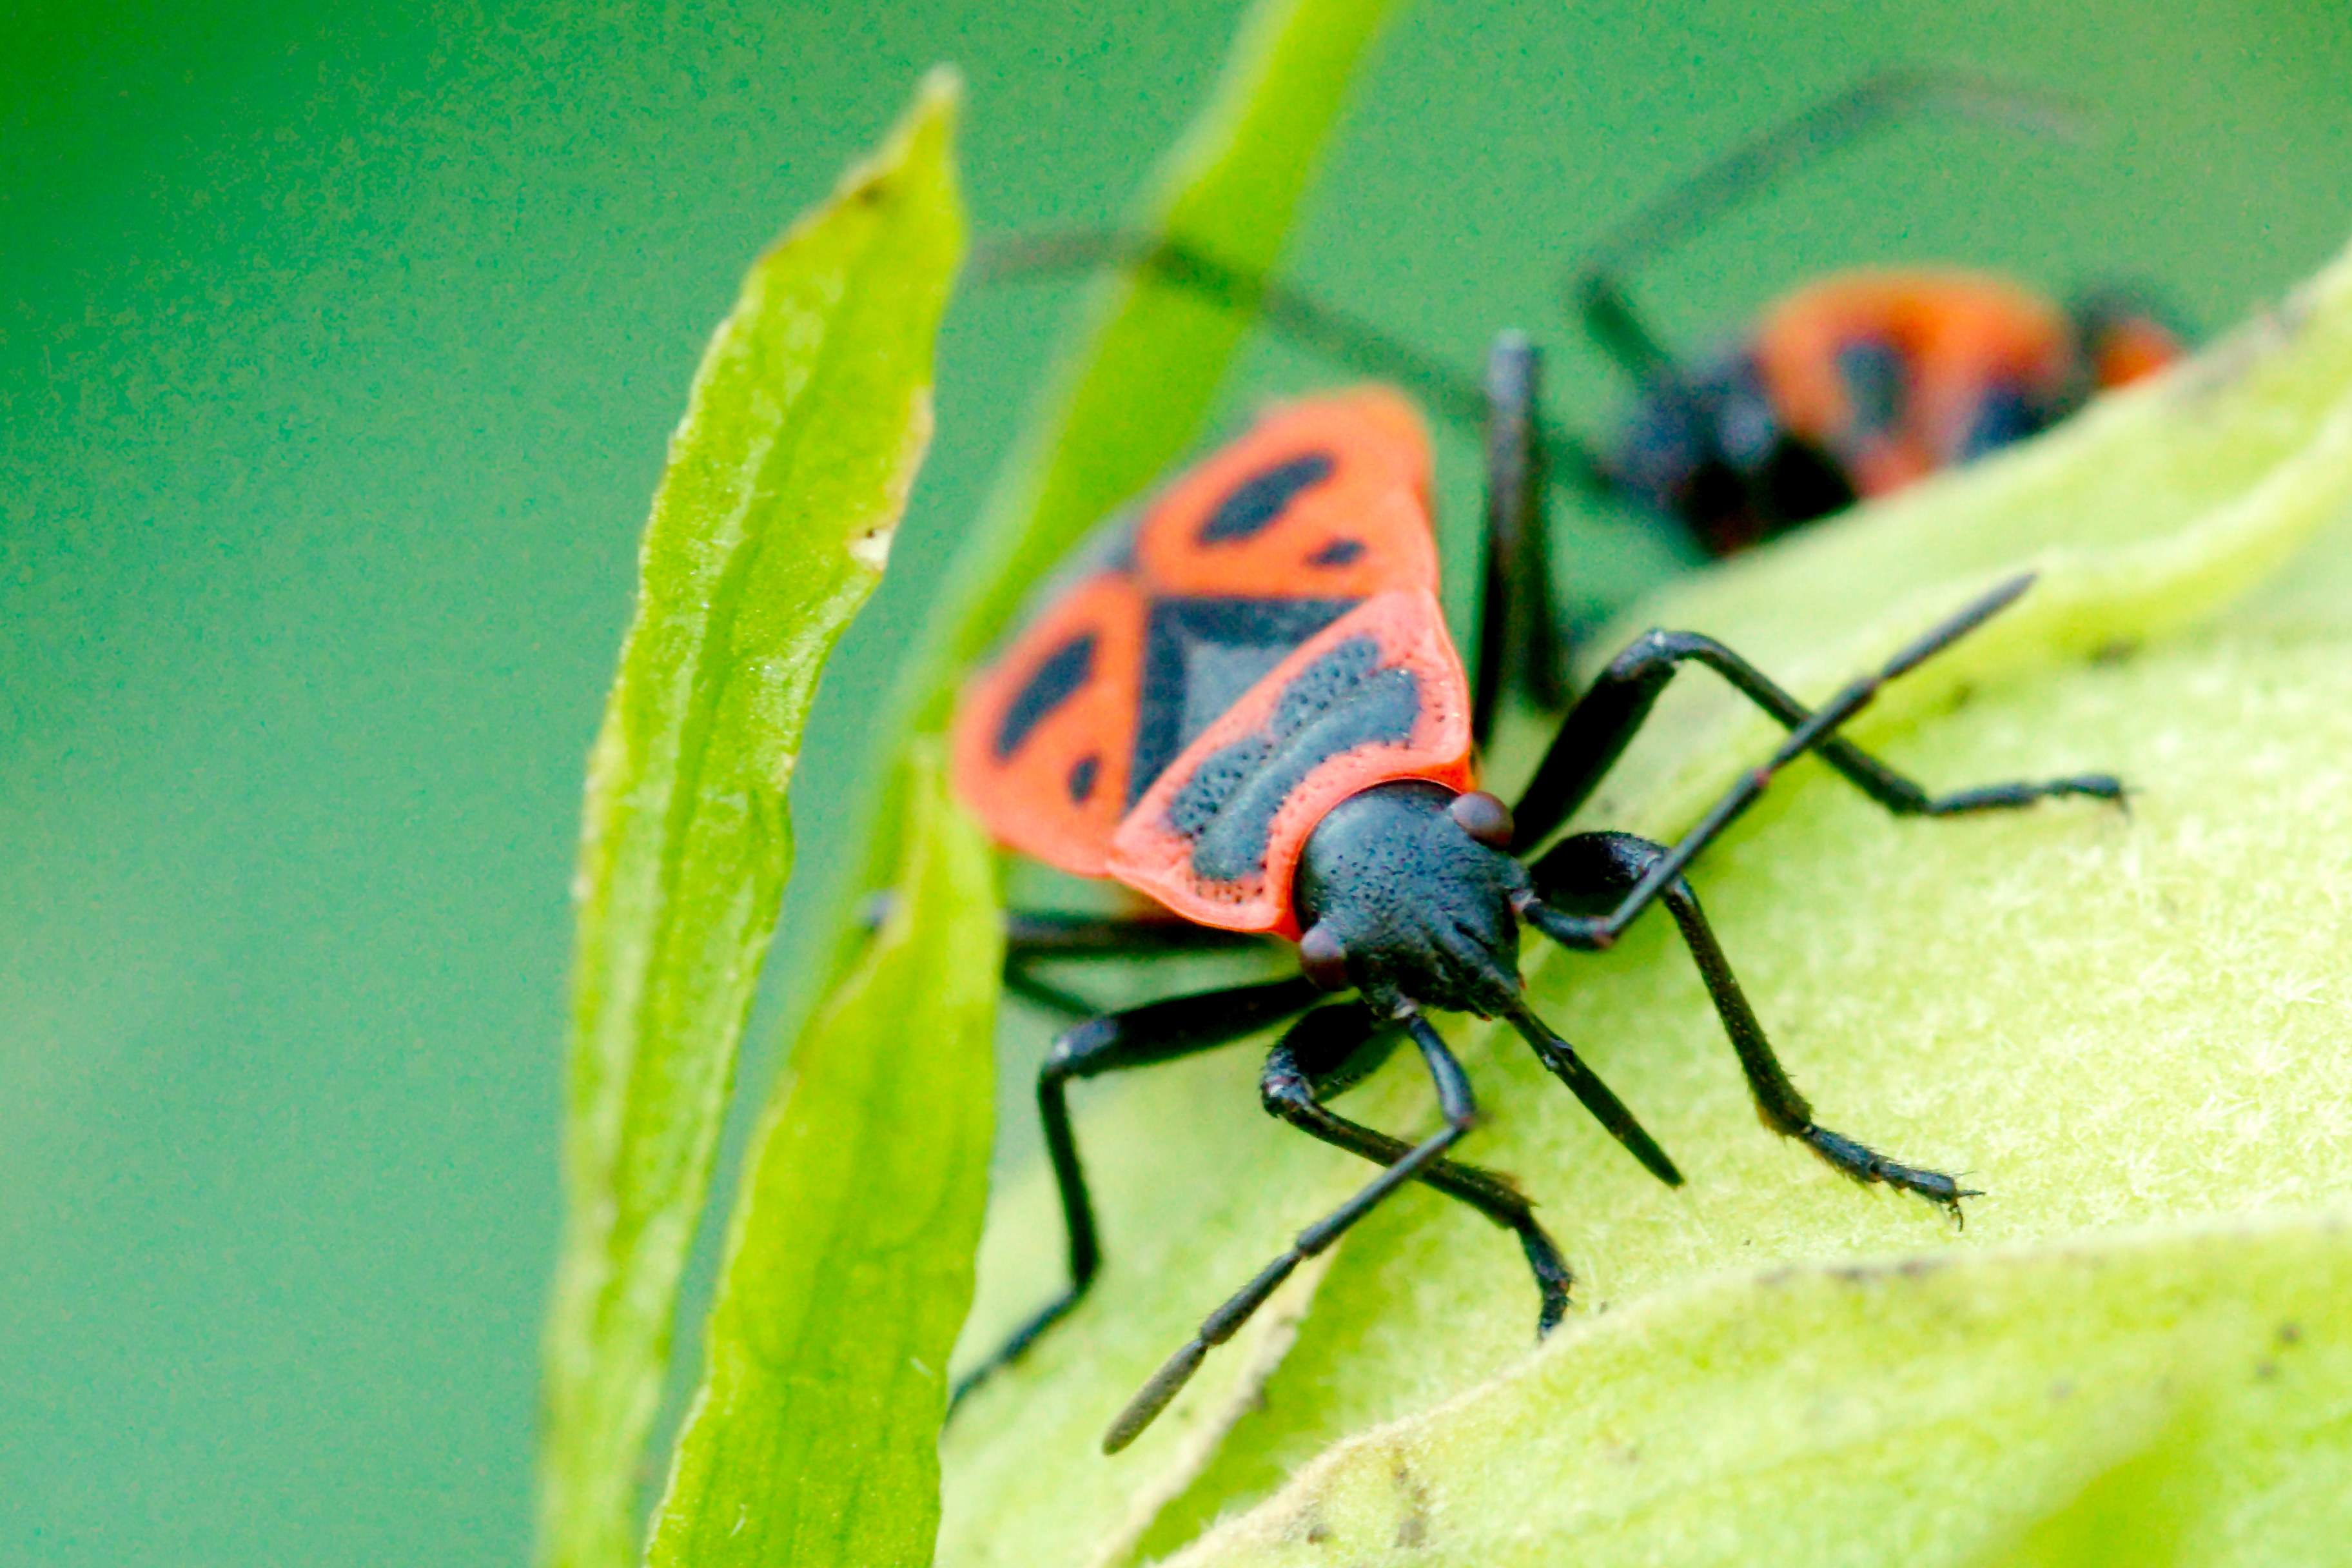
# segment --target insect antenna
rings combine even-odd
[[[1533,1048],[1542,1064],[1564,1083],[1601,1126],[1657,1178],[1670,1186],[1681,1186],[1685,1179],[1672,1161],[1630,1110],[1574,1050],[1524,1003],[1508,1015],[1511,1023]]]

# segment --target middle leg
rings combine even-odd
[[[1075,1021],[1096,1017],[1105,1008],[1042,977],[1034,969],[1039,963],[1269,951],[1271,943],[1262,936],[1203,927],[1172,917],[1011,910],[1006,913],[1004,977],[1007,990],[1024,1000]]]
[[[1568,642],[1551,590],[1544,446],[1540,440],[1541,354],[1523,334],[1505,331],[1493,343],[1487,363],[1486,556],[1479,622],[1479,645],[1473,710],[1473,737],[1482,748],[1490,741],[1503,691],[1515,689],[1540,711],[1556,712],[1566,704]]]
[[[1171,1061],[1241,1039],[1311,1007],[1326,994],[1303,977],[1175,997],[1091,1019],[1058,1036],[1038,1071],[1037,1098],[1045,1143],[1061,1201],[1066,1237],[1069,1285],[1022,1324],[994,1352],[958,1381],[950,1395],[951,1407],[994,1373],[1022,1356],[1039,1337],[1068,1313],[1088,1291],[1101,1267],[1101,1253],[1093,1208],[1069,1114],[1066,1088],[1074,1080]]]

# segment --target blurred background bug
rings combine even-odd
[[[1433,1008],[1503,1018],[1642,1165],[1671,1185],[1683,1177],[1638,1120],[1521,997],[1519,925],[1574,950],[1605,950],[1654,902],[1664,901],[1696,961],[1767,1126],[1803,1142],[1843,1175],[1915,1193],[1957,1214],[1965,1191],[1950,1174],[1902,1163],[1822,1125],[1780,1067],[1682,873],[1762,793],[1778,768],[1810,751],[1892,813],[1935,816],[2017,807],[2056,795],[2121,798],[2116,779],[2096,774],[1931,795],[1835,733],[1880,688],[2000,610],[2030,585],[2019,577],[1967,605],[1814,710],[1727,647],[1694,632],[1655,631],[1633,640],[1570,706],[1515,806],[1479,788],[1478,756],[1507,681],[1546,707],[1561,633],[1541,582],[1549,552],[1536,420],[1541,361],[1524,337],[1504,334],[1487,364],[1487,575],[1475,686],[1448,635],[1439,602],[1427,437],[1412,405],[1386,387],[1361,388],[1279,407],[1108,530],[964,691],[953,731],[957,789],[1001,841],[1067,872],[1116,880],[1160,906],[1143,915],[1013,915],[1007,969],[1019,987],[1029,958],[1174,952],[1269,934],[1296,942],[1297,975],[1197,992],[1087,1017],[1055,1038],[1036,1078],[1040,1116],[1066,1226],[1070,1283],[959,1384],[967,1392],[1067,1313],[1097,1277],[1103,1254],[1066,1100],[1070,1082],[1222,1047],[1289,1019],[1260,1077],[1268,1113],[1383,1169],[1210,1315],[1111,1425],[1105,1451],[1128,1445],[1282,1281],[1409,1181],[1423,1181],[1516,1234],[1538,1287],[1539,1334],[1559,1323],[1569,1303],[1569,1267],[1512,1180],[1445,1157],[1478,1117],[1469,1078],[1425,1014]],[[1544,846],[1601,782],[1679,667],[1704,664],[1787,729],[1787,740],[1673,847],[1622,833],[1584,831]],[[1337,1116],[1323,1102],[1372,1069],[1406,1037],[1431,1075],[1444,1126],[1414,1143]],[[1030,991],[1079,1015],[1082,1002]]]
[[[1564,289],[1570,310],[1593,343],[1634,386],[1637,402],[1614,437],[1597,443],[1538,418],[1538,455],[1547,476],[1606,504],[1675,522],[1697,552],[1718,558],[2027,438],[2074,413],[2095,395],[2155,373],[2179,356],[2187,335],[2144,290],[2104,280],[2080,289],[2065,304],[2000,273],[1948,264],[1873,268],[1827,273],[1770,300],[1729,348],[1695,356],[1673,349],[1635,300],[1633,285],[1644,269],[1788,174],[1907,119],[1931,113],[1963,116],[2045,136],[2072,137],[2074,119],[2064,104],[1960,68],[1903,67],[1878,71],[1767,131],[1639,207],[1589,247]],[[1409,385],[1443,416],[1468,425],[1485,416],[1476,383],[1381,326],[1283,282],[1242,272],[1195,248],[1152,237],[1092,232],[1011,238],[983,253],[982,275],[1013,278],[1110,265],[1139,267],[1262,318],[1273,330],[1345,364]]]

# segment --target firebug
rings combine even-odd
[[[1101,1265],[1097,1230],[1066,1098],[1070,1081],[1214,1048],[1288,1021],[1260,1077],[1268,1112],[1382,1169],[1215,1310],[1111,1425],[1105,1451],[1124,1447],[1287,1275],[1407,1182],[1422,1181],[1516,1234],[1538,1290],[1538,1332],[1555,1327],[1569,1305],[1570,1268],[1516,1184],[1449,1156],[1476,1120],[1472,1084],[1428,1015],[1451,1010],[1506,1020],[1634,1159],[1666,1184],[1683,1180],[1663,1148],[1523,997],[1517,958],[1522,924],[1576,951],[1606,949],[1653,903],[1664,901],[1695,958],[1765,1121],[1853,1180],[1910,1191],[1957,1214],[1966,1192],[1951,1175],[1900,1163],[1822,1124],[1779,1063],[1684,873],[1787,763],[1810,752],[1891,813],[1933,816],[2016,807],[2060,795],[2120,800],[2119,783],[2101,773],[1932,795],[1837,733],[1879,689],[1996,614],[2029,587],[2021,576],[1979,596],[1818,709],[1808,709],[1732,649],[1696,633],[1655,630],[1632,641],[1570,703],[1531,780],[1510,805],[1481,788],[1478,752],[1507,681],[1542,706],[1560,637],[1543,582],[1545,495],[1535,427],[1540,360],[1524,338],[1507,333],[1489,356],[1487,586],[1475,679],[1450,638],[1439,607],[1427,434],[1412,404],[1394,390],[1370,385],[1280,406],[1119,521],[964,690],[953,725],[953,777],[963,799],[1004,844],[1073,873],[1117,880],[1158,906],[1150,919],[1014,915],[1007,936],[1013,972],[1034,956],[1170,951],[1283,938],[1298,962],[1295,976],[1187,994],[1087,1018],[1055,1038],[1037,1078],[1039,1108],[1067,1233],[1070,1284],[960,1385],[959,1394],[1022,1352],[1086,1294]],[[1602,779],[1679,668],[1708,667],[1789,731],[1677,844],[1596,831],[1548,842]],[[1409,1038],[1432,1078],[1444,1126],[1415,1142],[1341,1118],[1325,1103]]]

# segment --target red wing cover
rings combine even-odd
[[[955,721],[955,773],[960,792],[1000,840],[1065,870],[1120,878],[1194,920],[1234,929],[1287,931],[1289,870],[1316,819],[1339,798],[1384,777],[1467,775],[1467,687],[1436,608],[1437,565],[1429,520],[1428,438],[1409,403],[1377,386],[1283,406],[1168,486],[1108,549],[1105,564],[1053,599],[967,687]],[[1262,863],[1234,878],[1176,869],[1169,827],[1139,826],[1175,805],[1200,810],[1203,763],[1255,734],[1265,741],[1327,687],[1336,708],[1289,737],[1288,773],[1261,775],[1243,814],[1255,812],[1277,775],[1307,792],[1265,817]],[[1346,646],[1355,661],[1378,649],[1362,693],[1329,669],[1300,685],[1319,659]],[[1302,773],[1293,764],[1351,723],[1367,726],[1361,750],[1330,751]],[[1211,837],[1208,866],[1221,872],[1247,833],[1232,825]],[[1418,717],[1398,731],[1397,673],[1409,673]],[[1384,719],[1360,706],[1385,693]]]
[[[1405,778],[1428,778],[1459,791],[1472,787],[1471,722],[1467,683],[1434,596],[1423,588],[1376,595],[1298,648],[1213,722],[1157,778],[1111,839],[1108,873],[1198,924],[1297,936],[1291,903],[1292,879],[1307,837],[1332,805],[1373,784]]]
[[[1129,807],[1129,774],[1138,716],[1137,691],[1150,605],[1130,574],[1109,569],[1095,574],[1050,604],[1002,658],[975,675],[965,689],[954,726],[953,762],[957,788],[996,837],[1038,858],[1079,875],[1104,876],[1103,858],[1112,832]]]

